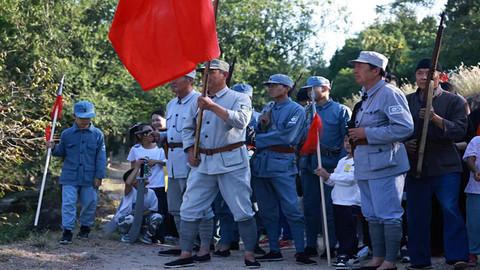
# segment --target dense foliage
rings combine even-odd
[[[36,184],[44,162],[44,129],[51,121],[49,114],[54,101],[60,78],[65,75],[63,118],[59,120],[56,132],[57,140],[61,131],[73,124],[71,116],[73,103],[80,100],[89,100],[95,104],[97,113],[93,123],[106,134],[107,151],[116,151],[126,144],[125,137],[129,125],[139,121],[149,121],[149,115],[153,110],[164,108],[173,95],[167,85],[144,93],[121,63],[108,39],[108,33],[118,0],[36,0],[27,1],[0,0],[0,198],[6,189],[19,189]],[[334,82],[332,93],[334,99],[351,103],[360,88],[354,81],[351,68],[346,61],[356,58],[361,50],[374,50],[385,54],[390,60],[388,69],[400,78],[413,79],[413,69],[420,58],[431,55],[437,27],[437,18],[427,17],[419,21],[414,12],[415,8],[428,8],[432,0],[397,0],[378,14],[381,19],[346,42],[345,46],[337,51],[327,68],[322,58],[322,46],[312,46],[312,37],[328,42],[328,38],[318,36],[322,27],[330,27],[335,20],[344,20],[346,14],[329,0],[220,0],[217,28],[223,59],[235,65],[231,84],[246,83],[254,86],[254,105],[257,109],[269,99],[261,83],[274,73],[285,73],[295,79],[304,71],[303,83],[312,74],[325,76]],[[480,19],[480,2],[469,0],[449,0],[447,4],[447,18],[443,45],[440,60],[446,69],[452,69],[464,62],[466,66],[477,65],[480,59]],[[312,11],[315,6],[322,6],[321,16]],[[58,165],[54,163],[53,173],[58,173]]]

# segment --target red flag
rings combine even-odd
[[[310,127],[309,133],[307,137],[303,146],[302,146],[300,154],[302,155],[305,154],[311,154],[316,153],[317,149],[317,144],[318,144],[321,137],[322,131],[323,130],[322,123],[320,116],[317,114],[315,114]]]
[[[46,141],[49,141],[51,136],[52,128],[50,125],[48,125],[45,130],[45,133]]]
[[[57,95],[57,97],[53,108],[51,114],[51,118],[54,119],[55,111],[57,109],[58,109],[57,116],[57,118],[61,118],[62,117],[61,112],[63,108],[63,102],[62,104],[63,99],[61,95]]]
[[[217,37],[212,0],[120,0],[109,34],[109,38],[119,57],[132,76],[139,82],[144,91],[154,88],[186,74],[195,69],[196,64],[216,58],[220,55],[220,51]]]

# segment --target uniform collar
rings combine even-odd
[[[217,93],[213,95],[209,95],[210,98],[216,97],[219,98],[225,94],[226,94],[229,89],[227,86],[225,87],[221,90],[217,92]]]
[[[184,98],[180,99],[177,96],[177,101],[175,102],[179,104],[183,104],[187,103],[195,94],[196,92],[193,88],[192,91],[189,92]]]
[[[281,108],[287,105],[292,102],[291,98],[289,96],[288,98],[277,104],[275,104],[276,109],[277,108]]]
[[[372,88],[367,91],[364,86],[363,88],[362,86],[362,95],[365,95],[365,91],[368,97],[368,98],[372,97],[377,91],[387,83],[384,79],[382,79],[378,81]]]
[[[90,124],[89,128],[85,129],[82,130],[82,128],[81,130],[75,122],[73,126],[74,132],[80,131],[87,130],[91,132],[93,132],[94,127],[93,123],[90,123]]]
[[[327,102],[322,105],[315,104],[317,108],[318,108],[323,110],[329,107],[333,102],[332,98],[330,98]]]
[[[434,98],[442,95],[443,91],[446,91],[442,89],[440,84],[434,89],[433,98]],[[418,88],[416,92],[417,95],[419,95],[421,101],[422,100],[423,102],[423,96],[422,92],[420,88]]]

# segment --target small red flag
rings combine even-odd
[[[62,116],[61,112],[63,108],[63,99],[61,95],[57,95],[57,97],[53,108],[51,113],[51,117],[53,120],[55,115],[55,111],[58,107],[57,117],[58,119],[62,117]]]
[[[310,127],[309,133],[307,137],[303,146],[302,146],[300,154],[302,155],[305,154],[311,154],[316,153],[317,149],[317,145],[322,135],[322,132],[323,128],[321,119],[319,115],[315,114]]]
[[[109,34],[109,38],[119,57],[132,76],[138,81],[144,91],[152,89],[195,70],[196,64],[217,58],[220,54],[216,30],[212,0],[120,0]]]
[[[45,133],[46,141],[49,141],[51,136],[52,128],[50,125],[48,125],[45,130]]]
[[[446,82],[448,80],[449,76],[449,74],[445,74],[441,76],[441,80],[442,82]]]

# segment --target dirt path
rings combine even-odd
[[[117,232],[107,237],[102,228],[114,212],[102,219],[102,224],[93,230],[88,240],[74,240],[72,245],[59,245],[58,240],[61,236],[61,232],[48,232],[42,235],[34,236],[23,242],[0,246],[0,270],[15,269],[23,270],[30,269],[162,269],[164,263],[174,260],[174,257],[159,257],[156,252],[170,247],[166,245],[148,245],[137,243],[132,245],[119,242],[120,236]],[[122,175],[129,167],[129,163],[118,163],[108,170],[109,179],[106,179],[102,188],[110,198],[120,200],[123,187]],[[282,270],[287,269],[335,269],[332,267],[328,267],[326,261],[314,258],[319,264],[314,267],[309,267],[297,265],[294,258],[294,249],[282,250],[284,261],[278,262],[268,262],[262,263],[262,269]],[[232,251],[232,255],[227,258],[213,258],[210,263],[197,264],[192,268],[199,269],[245,269],[243,261],[243,255],[241,251]],[[452,269],[451,265],[446,267],[442,258],[434,258],[435,269]],[[403,264],[397,269],[404,269],[407,264]]]

